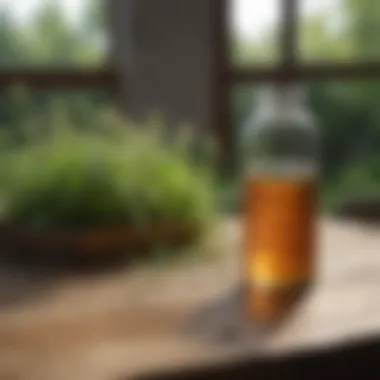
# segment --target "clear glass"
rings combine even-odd
[[[108,9],[106,0],[56,0],[52,1],[36,0],[1,0],[0,5],[0,67],[38,68],[57,67],[90,67],[102,65],[107,60],[109,44],[109,36],[106,23]]]
[[[316,186],[318,170],[318,134],[312,117],[303,104],[302,93],[297,87],[276,85],[260,91],[256,115],[248,121],[243,136],[246,167],[244,189],[244,281],[247,291],[246,305],[249,315],[263,317],[276,317],[279,311],[277,307],[284,298],[272,298],[273,294],[294,294],[312,282],[314,271],[314,226],[316,206]]]
[[[280,0],[229,0],[230,14],[230,50],[232,55],[231,59],[234,66],[247,66],[257,64],[273,65],[277,63],[279,59],[279,45],[280,5]]]
[[[278,86],[275,85],[262,89],[258,96],[256,109],[245,125],[242,136],[245,166],[249,176],[260,175],[263,170],[274,171],[272,175],[290,175],[289,170],[303,171],[307,167],[311,170],[316,170],[318,162],[318,132],[311,114],[304,105],[304,95],[300,87]]]
[[[347,62],[357,62],[365,60],[380,60],[380,48],[378,42],[378,36],[380,32],[380,2],[376,0],[301,0],[299,35],[299,44],[300,58],[306,61]]]

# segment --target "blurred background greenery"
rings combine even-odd
[[[323,148],[323,200],[326,207],[332,210],[342,199],[359,194],[376,193],[380,187],[380,109],[377,102],[380,97],[380,80],[349,81],[333,81],[307,84],[309,91],[309,103],[321,127]],[[69,23],[59,1],[41,2],[32,15],[22,22],[13,14],[11,6],[0,9],[0,65],[5,66],[88,67],[100,65],[105,62],[107,54],[106,10],[104,0],[83,2],[80,22]],[[336,0],[329,2],[330,6],[311,13],[304,10],[309,0],[302,0],[301,18],[299,28],[299,57],[305,61],[354,61],[380,58],[380,45],[377,38],[380,33],[380,2],[376,0]],[[80,125],[82,129],[92,129],[99,106],[110,103],[106,95],[100,91],[31,91],[28,101],[23,103],[23,93],[16,88],[0,94],[0,129],[10,131],[14,139],[22,141],[25,137],[24,124],[43,123],[47,134],[55,123],[51,111],[56,101],[65,107],[65,112],[75,125]],[[235,34],[232,35],[232,65],[245,66],[257,63],[271,65],[278,59],[277,42],[279,29],[277,22],[269,22],[260,32],[260,38],[245,39]],[[256,86],[241,85],[235,88],[231,95],[231,104],[233,116],[232,125],[237,137],[255,102]],[[222,207],[227,210],[236,209],[238,169],[235,178],[231,179],[221,187],[220,197]],[[274,8],[279,8],[279,0],[267,0]],[[30,109],[39,117],[39,121],[32,119]],[[252,0],[252,4],[262,2],[258,0]]]
[[[371,79],[367,80],[325,81],[302,83],[308,91],[308,104],[321,128],[322,142],[323,176],[322,181],[322,205],[328,211],[333,211],[344,201],[356,196],[364,197],[380,194],[380,108],[378,107],[380,95],[380,79]],[[300,0],[301,7],[298,28],[298,57],[304,63],[351,63],[380,59],[380,46],[377,39],[380,34],[380,2],[376,0]],[[256,64],[270,66],[275,64],[279,57],[278,45],[280,33],[278,20],[280,8],[280,0],[268,0],[265,6],[253,1],[250,5],[253,13],[256,5],[257,16],[246,16],[249,1],[235,0],[234,29],[231,40],[232,62],[236,67],[247,67]],[[231,97],[233,125],[236,137],[255,104],[258,87],[254,85],[240,85],[235,87]],[[243,34],[238,26],[245,17],[245,23],[256,21],[257,27],[253,27]]]

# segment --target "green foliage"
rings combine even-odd
[[[324,192],[323,202],[324,206],[327,211],[335,211],[343,202],[351,199],[355,199],[359,197],[372,197],[379,194],[380,190],[379,173],[379,162],[370,169],[366,164],[360,163],[353,164],[347,167],[341,174],[338,181],[327,186]]]
[[[355,56],[361,59],[380,59],[380,51],[378,41],[378,36],[380,32],[380,26],[379,22],[380,18],[380,3],[376,0],[345,0],[343,3],[344,8],[348,16],[349,24],[348,22],[347,32],[348,38],[351,39]]]
[[[318,14],[301,22],[300,31],[300,38],[299,42],[302,59],[309,60],[316,60],[327,59],[337,61],[346,59],[354,54],[352,44],[350,44],[350,39],[345,35],[330,33],[326,27],[326,22],[329,18],[328,12],[324,13]]]
[[[15,18],[12,13],[10,0],[7,6],[0,6],[0,47],[1,65],[26,67],[35,66],[52,66],[56,67],[63,66],[82,66],[86,67],[97,66],[103,62],[105,57],[105,51],[104,47],[106,26],[104,20],[107,11],[104,0],[91,1],[87,0],[85,9],[80,21],[79,25],[70,21],[66,16],[61,1],[45,1],[40,4],[36,11],[29,15],[27,22],[15,22]]]
[[[191,145],[195,142],[194,138],[184,144],[179,138],[168,143],[165,139],[157,123],[152,119],[141,125],[127,125],[114,113],[107,109],[97,111],[98,122],[93,131],[81,131],[74,125],[56,124],[54,133],[47,135],[35,133],[31,141],[26,141],[4,153],[2,162],[8,167],[1,167],[4,174],[2,184],[3,219],[36,227],[83,227],[128,224],[136,226],[148,225],[161,222],[184,223],[192,225],[201,230],[206,226],[214,212],[213,166],[211,161],[200,163],[192,159]]]
[[[108,104],[106,95],[100,91],[84,91],[78,90],[74,92],[59,90],[55,90],[49,93],[41,91],[30,91],[25,86],[20,83],[10,88],[2,94],[0,94],[0,134],[5,135],[12,145],[17,145],[31,138],[33,134],[38,136],[49,135],[57,128],[62,125],[72,124],[81,130],[93,130],[99,122],[99,115],[98,108]]]

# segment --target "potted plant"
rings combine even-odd
[[[98,112],[91,131],[85,131],[66,122],[55,126],[53,132],[48,134],[34,134],[32,138],[3,152],[2,184],[1,193],[2,206],[0,236],[0,244],[32,251],[87,257],[111,255],[119,251],[132,253],[158,245],[187,244],[204,232],[214,214],[214,192],[212,170],[212,152],[203,144],[200,149],[194,149],[197,145],[189,133],[190,129],[180,128],[170,137],[165,128],[153,118],[138,126],[124,121],[108,108]]]

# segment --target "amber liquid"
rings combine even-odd
[[[272,295],[283,294],[288,290],[294,292],[297,288],[306,286],[312,280],[314,271],[314,229],[316,196],[316,183],[314,179],[303,179],[297,180],[262,178],[251,178],[246,181],[245,194],[245,217],[243,274],[248,296],[246,305],[251,313],[264,312],[272,313],[284,302],[286,296],[275,297]]]

